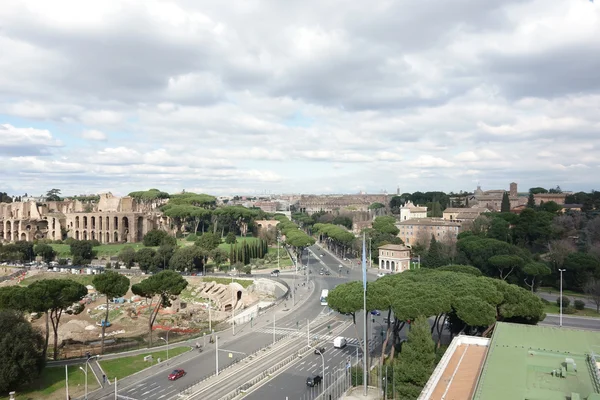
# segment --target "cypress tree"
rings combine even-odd
[[[532,193],[530,193],[528,198],[527,205],[528,208],[535,208],[535,201],[534,194]]]
[[[501,206],[501,212],[510,212],[510,202],[508,192],[504,192],[502,199]]]
[[[229,256],[230,266],[234,264],[235,263],[234,256],[234,251],[233,244],[231,244],[230,247],[230,252]]]

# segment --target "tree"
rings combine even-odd
[[[478,269],[472,266],[468,265],[446,265],[448,266],[443,266],[437,269],[439,271],[448,271],[453,272],[464,273],[476,276],[482,276],[482,272]]]
[[[600,276],[600,260],[594,256],[586,253],[576,252],[568,255],[565,260],[564,267],[566,270],[563,275],[565,288],[577,291],[583,291],[583,287],[596,276]]]
[[[531,192],[528,196],[527,207],[530,208],[534,209],[536,207],[534,194],[532,193]]]
[[[166,269],[170,264],[170,260],[174,254],[177,248],[173,245],[166,243],[162,243],[157,250],[156,259],[157,257],[157,266],[161,268]]]
[[[120,261],[125,264],[126,268],[130,269],[134,264],[136,259],[136,251],[130,246],[125,246],[120,252],[118,256],[119,261]]]
[[[396,219],[392,216],[380,216],[375,218],[373,222],[373,229],[381,233],[387,233],[395,236],[399,233],[399,229],[395,225]]]
[[[157,252],[154,249],[145,247],[137,251],[135,257],[135,261],[137,262],[140,269],[145,272],[156,269],[159,265],[159,261],[157,256]]]
[[[50,245],[46,244],[39,244],[34,247],[34,251],[36,255],[42,257],[45,262],[49,263],[54,260],[57,254],[56,252]]]
[[[600,280],[594,278],[586,283],[584,286],[584,293],[588,294],[592,300],[596,305],[596,309],[597,313],[600,313]]]
[[[230,232],[226,235],[225,242],[225,243],[230,244],[234,244],[238,241],[237,240],[236,236],[234,232]]]
[[[533,294],[537,278],[541,278],[551,274],[551,270],[544,263],[538,262],[531,262],[523,265],[523,271],[527,277],[524,278],[524,282],[527,286],[531,288],[531,291]],[[531,280],[531,283],[528,282],[528,276]]]
[[[169,262],[169,268],[175,270],[180,271],[184,271],[201,270],[204,264],[205,252],[200,248],[196,246],[188,246],[177,249],[171,258]]]
[[[510,203],[509,196],[508,192],[504,192],[501,203],[501,212],[510,212]]]
[[[396,391],[401,399],[417,399],[428,380],[434,368],[436,356],[434,343],[429,332],[430,328],[426,318],[419,317],[412,322],[407,341],[403,346],[400,358],[395,362],[394,371],[394,375]]]
[[[46,201],[60,201],[63,199],[60,197],[61,191],[60,189],[52,189],[48,191],[46,195]]]
[[[152,347],[152,329],[159,311],[163,307],[170,307],[172,297],[178,296],[187,287],[188,283],[179,273],[170,270],[166,270],[160,272],[145,279],[139,283],[132,286],[131,289],[134,294],[146,298],[150,300],[148,325],[149,331],[149,348]]]
[[[219,248],[215,248],[210,254],[210,256],[214,263],[217,270],[219,270],[221,265],[225,263],[227,261],[228,255],[225,251]]]
[[[29,311],[46,312],[52,325],[54,335],[53,354],[54,361],[58,356],[58,328],[62,314],[66,309],[82,299],[87,293],[87,288],[83,285],[77,282],[66,279],[49,279],[33,282],[27,289],[28,307]],[[47,321],[46,344],[48,339],[48,319]]]
[[[205,232],[196,240],[195,245],[207,253],[213,250],[218,247],[221,243],[221,238],[217,235],[211,232]]]
[[[562,206],[553,201],[549,201],[544,203],[538,208],[542,211],[544,211],[555,214],[562,210]]]
[[[29,382],[38,377],[45,365],[44,348],[44,339],[41,333],[27,322],[21,313],[10,310],[2,310],[0,313],[0,332],[2,332],[2,340],[0,340],[0,392],[5,393]]]
[[[353,223],[353,222],[352,218],[348,216],[344,216],[340,215],[341,216],[337,216],[332,220],[332,224],[336,225],[340,225],[348,229],[352,229]],[[376,204],[381,204],[379,203],[373,203]],[[382,205],[382,207],[386,207],[384,206]]]
[[[510,242],[510,226],[509,222],[501,218],[497,217],[492,219],[490,225],[487,232],[487,237],[507,242]]]
[[[398,214],[400,213],[400,209],[404,204],[403,198],[400,196],[393,196],[390,200],[389,206],[393,214]]]
[[[490,264],[494,266],[499,272],[500,279],[505,280],[516,268],[520,268],[523,264],[523,260],[521,257],[514,255],[496,255],[489,259]]]
[[[86,265],[90,263],[95,257],[96,253],[93,249],[93,244],[89,241],[83,241],[73,240],[70,245],[70,252],[72,256],[72,265]]]
[[[443,244],[437,241],[433,233],[431,236],[430,246],[428,250],[427,254],[424,260],[424,266],[428,268],[436,268],[440,267],[446,263],[444,259],[443,252]]]
[[[150,231],[144,236],[143,241],[144,246],[148,247],[152,247],[159,246],[165,242],[173,242],[167,238],[171,238],[167,232],[160,230],[155,229]],[[172,244],[176,244],[176,241]]]
[[[93,277],[93,284],[97,292],[106,296],[106,312],[104,320],[102,324],[101,343],[101,354],[104,354],[104,344],[106,324],[109,320],[109,300],[113,298],[117,298],[125,295],[129,289],[130,283],[129,279],[125,276],[113,271],[107,271]]]

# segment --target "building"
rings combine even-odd
[[[379,270],[389,272],[391,273],[402,272],[410,269],[410,249],[402,245],[388,244],[378,248],[379,252]]]
[[[19,240],[32,241],[41,239],[62,240],[70,237],[79,240],[97,240],[102,243],[140,242],[148,231],[155,229],[168,229],[169,220],[150,205],[143,204],[130,197],[115,197],[111,193],[101,194],[97,203],[88,202],[84,203],[78,200],[52,201],[40,203],[32,202],[0,203],[0,242],[11,242]]]
[[[342,211],[353,212],[360,211],[364,212],[369,210],[369,206],[374,203],[380,203],[387,206],[389,203],[388,194],[360,194],[350,195],[302,195],[298,203],[298,208],[300,212],[304,212],[310,215],[314,213],[322,211],[327,212],[335,212]]]
[[[412,245],[419,242],[424,243],[428,243],[432,235],[439,241],[454,240],[460,231],[461,223],[454,221],[449,221],[439,218],[420,218],[400,222],[395,224],[400,231],[397,236],[402,239],[405,244]]]
[[[534,200],[536,205],[541,205],[542,202],[546,203],[547,202],[552,201],[560,205],[566,204],[565,203],[566,196],[570,193],[537,193],[539,194],[534,194]]]
[[[264,229],[265,230],[275,229],[279,221],[275,220],[256,220],[254,222],[257,227],[259,231]]]
[[[469,198],[469,205],[488,209],[494,211],[500,211],[503,196],[506,190],[493,190],[483,191],[480,186],[477,186],[473,196]],[[510,208],[513,208],[519,205],[527,203],[527,195],[519,196],[517,189],[517,183],[510,183],[508,192],[509,196]]]
[[[482,208],[475,207],[471,208],[448,208],[444,210],[443,215],[443,219],[445,220],[461,222],[472,222],[483,213],[489,212],[488,208]]]
[[[416,206],[409,200],[405,205],[400,208],[400,221],[411,220],[409,219],[427,218],[427,207]]]
[[[267,213],[274,213],[277,211],[278,207],[278,203],[273,201],[258,201],[253,204],[253,206],[259,208],[263,211]]]
[[[600,357],[596,352],[600,351],[600,332],[545,326],[517,324],[497,322],[491,340],[479,337],[459,336],[455,337],[431,376],[418,400],[461,399],[482,400],[563,399],[600,400]]]

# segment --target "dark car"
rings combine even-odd
[[[314,353],[314,354],[318,355],[324,353],[325,351],[325,347],[321,347],[319,348],[315,348]]]
[[[375,316],[380,316],[381,314],[379,310],[373,310],[372,309],[371,314]]]
[[[312,377],[308,377],[306,381],[307,386],[312,387],[313,387],[320,384],[322,380],[322,378],[320,375],[316,375]]]
[[[329,270],[326,270],[325,273],[325,275],[330,275],[331,274]]]
[[[278,269],[276,269],[271,272],[271,276],[275,276],[278,277],[280,273],[280,270]]]
[[[182,369],[175,369],[170,375],[169,373],[168,379],[173,381],[178,379],[184,376],[187,373]]]

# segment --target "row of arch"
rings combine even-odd
[[[97,240],[102,243],[119,243],[119,232],[117,231],[112,232],[112,236],[110,232],[100,232],[92,231],[88,233],[86,230],[82,231],[76,230],[73,237],[77,240]],[[127,230],[122,236],[122,241],[128,241],[127,234]]]
[[[98,216],[99,217],[93,216],[90,217],[86,216],[76,216],[74,229],[89,229],[96,230],[96,222],[98,222],[98,229],[101,230],[105,229],[109,229],[111,217],[107,216],[106,217]],[[119,229],[119,220],[121,219],[123,229],[129,229],[129,217],[120,217],[115,216],[113,219],[113,225],[112,229],[117,230]],[[105,221],[105,225],[103,229],[103,221]],[[89,220],[89,226],[87,225]]]
[[[394,271],[396,270],[395,267],[396,265],[395,261],[386,260],[380,259],[380,269],[382,269]]]

